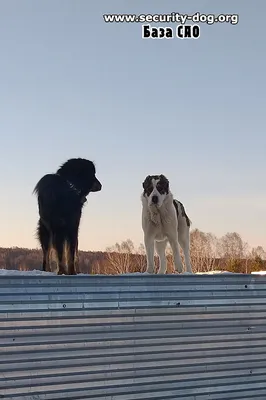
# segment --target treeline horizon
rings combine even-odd
[[[191,244],[190,249],[193,272],[208,272],[214,270],[221,270],[238,273],[249,273],[266,269],[266,252],[262,246],[258,246],[252,248],[245,242],[237,232],[228,233],[220,238],[211,233],[205,233],[197,229],[191,230]],[[137,248],[130,238],[108,248],[104,251],[79,251],[79,272],[90,274],[117,274],[126,273],[145,272],[146,268],[146,261],[145,250],[142,243]],[[42,270],[42,253],[41,249],[35,249],[16,247],[12,247],[8,248],[0,247],[0,269],[27,271],[36,270]],[[173,261],[170,247],[167,250],[167,262],[168,260],[167,273],[174,273]],[[158,268],[158,258],[156,255],[155,260],[156,268]],[[56,272],[56,264],[54,264],[53,271]]]

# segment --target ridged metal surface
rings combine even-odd
[[[266,400],[266,277],[251,275],[227,275],[205,276],[171,275],[161,276],[134,275],[130,276],[86,276],[66,277],[0,276],[0,399],[47,400],[58,399],[137,400]]]

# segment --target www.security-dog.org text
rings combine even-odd
[[[104,14],[103,16],[105,23],[142,23],[141,31],[143,39],[170,39],[174,38],[185,39],[198,39],[200,36],[200,27],[199,23],[205,23],[209,25],[212,25],[216,23],[229,23],[232,25],[238,24],[239,20],[239,14],[221,14],[217,15],[211,14],[202,14],[198,12],[192,15],[177,13],[173,12],[170,14],[142,14],[138,15],[134,14]],[[153,26],[149,23],[177,23],[177,27],[161,26]]]

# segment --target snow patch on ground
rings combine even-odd
[[[13,275],[17,275],[22,276],[20,275],[40,276],[55,276],[58,275],[54,272],[46,272],[39,270],[32,270],[24,271],[16,270],[0,269],[0,276]],[[120,274],[116,276],[123,276],[142,275],[151,275],[145,272],[146,273],[135,272],[137,273],[130,273]],[[82,273],[81,273],[77,275],[80,276],[88,276],[88,274]],[[93,276],[106,276],[108,275],[96,274]]]
[[[46,272],[38,270],[27,271],[11,270],[4,269],[0,269],[0,276],[4,276],[17,275],[21,276],[25,275],[36,276],[56,276],[57,274],[53,272]],[[201,272],[195,273],[198,274],[203,275],[224,274],[233,274],[240,275],[238,274],[226,271],[220,271],[216,270],[218,271]],[[134,273],[127,273],[116,275],[117,276],[134,276],[151,275],[155,275],[153,274],[149,274],[148,272],[140,273],[141,272],[138,272]],[[266,271],[259,271],[261,272],[256,272],[256,274],[266,275]],[[180,275],[194,275],[187,272],[185,272]],[[77,275],[80,276],[88,276],[88,274],[81,273]],[[93,275],[96,276],[108,276],[99,274],[97,275]]]
[[[27,275],[40,276],[49,275],[56,275],[55,273],[40,271],[40,270],[22,271],[18,270],[14,270],[0,269],[0,276],[7,275]]]
[[[55,276],[58,275],[54,272],[46,272],[39,270],[32,270],[24,271],[16,270],[0,269],[0,276],[13,275],[19,275],[42,276]],[[145,272],[143,273],[138,272],[134,273],[127,273],[115,275],[113,276],[125,276],[146,275],[150,275],[149,273]],[[88,276],[88,274],[82,273],[81,273],[77,275],[80,276]],[[92,276],[108,276],[106,275],[100,274],[96,274]]]
[[[243,275],[240,273],[235,273],[227,271],[219,270],[212,270],[214,271],[202,272],[197,272],[196,274],[210,275],[219,274],[224,274],[239,275]]]
[[[266,275],[266,271],[264,270],[261,271],[251,272],[251,274],[262,275]]]

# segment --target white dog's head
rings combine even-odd
[[[144,181],[143,184],[144,193],[143,191],[143,197],[147,199],[148,205],[149,207],[152,206],[160,208],[162,205],[165,199],[169,193],[169,182],[167,178],[163,175],[148,175]]]

